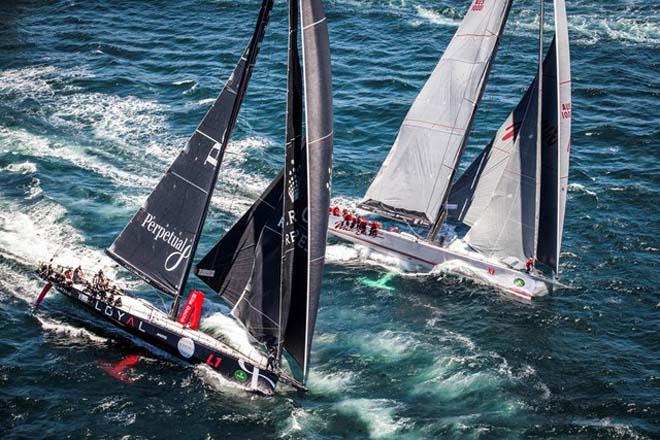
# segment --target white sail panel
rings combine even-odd
[[[538,207],[536,202],[539,190],[538,167],[539,159],[537,141],[537,99],[538,93],[537,80],[535,79],[514,111],[498,131],[497,137],[493,144],[497,146],[497,155],[491,155],[492,166],[486,163],[485,168],[502,173],[498,181],[490,180],[484,181],[484,185],[479,187],[479,193],[483,194],[492,193],[486,207],[481,199],[478,213],[476,207],[472,217],[478,217],[464,239],[472,248],[487,256],[501,258],[514,257],[522,262],[535,255],[535,243],[537,235],[536,222]]]
[[[474,160],[452,187],[448,201],[449,205],[456,205],[456,209],[449,211],[450,217],[459,221],[472,227],[481,216],[485,208],[489,205],[496,187],[500,181],[511,155],[516,149],[517,135],[521,122],[514,123],[514,111],[507,118],[491,141]]]
[[[437,217],[464,147],[475,111],[482,94],[501,33],[510,9],[511,0],[474,0],[462,22],[438,64],[408,112],[388,157],[364,197],[363,206],[383,213],[419,221],[426,224],[432,224]]]

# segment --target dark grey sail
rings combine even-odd
[[[279,356],[283,347],[299,365],[305,380],[318,304],[324,259],[330,198],[333,131],[331,78],[327,26],[320,0],[301,0],[299,4],[290,1],[290,25],[288,91],[286,127],[286,163],[283,171],[249,210],[198,264],[196,274],[234,307],[233,313],[257,339],[269,345],[277,344]],[[297,46],[297,25],[298,6],[301,14],[304,76],[300,64]],[[302,135],[303,111],[305,116],[306,143]]]
[[[537,248],[537,259],[552,268],[556,275],[559,270],[559,260],[562,238],[568,181],[571,129],[571,81],[569,43],[566,12],[564,0],[554,0],[555,34],[548,56],[551,62],[544,69],[543,109],[542,113],[543,127],[541,219],[539,229],[539,238]]]
[[[507,118],[489,144],[457,181],[449,199],[457,208],[455,218],[472,227],[465,237],[465,241],[476,250],[485,255],[498,258],[515,257],[522,262],[529,258],[534,258],[537,250],[536,245],[540,232],[536,220],[542,207],[542,180],[540,167],[544,154],[537,143],[538,92],[537,75],[516,108]],[[543,70],[547,72],[554,63],[554,43],[543,61]],[[545,218],[544,212],[540,218]]]
[[[324,265],[331,189],[333,140],[332,82],[328,28],[321,0],[300,0],[301,17],[304,90],[307,188],[308,196],[306,217],[308,230],[306,243],[307,249],[307,292],[303,302],[292,299],[292,303],[287,330],[287,349],[303,366],[303,381],[306,376],[309,366],[309,356],[317,315]]]
[[[220,94],[184,148],[138,212],[113,243],[107,251],[110,256],[160,290],[178,297],[185,286],[217,177],[219,168],[245,93],[272,6],[272,0],[264,0],[253,36],[247,48]]]
[[[282,219],[281,257],[280,302],[279,321],[281,325],[281,332],[278,342],[278,359],[281,355],[284,347],[301,367],[304,360],[303,352],[299,350],[298,335],[300,328],[295,317],[298,312],[296,308],[300,304],[304,304],[307,293],[307,264],[308,254],[307,249],[308,233],[306,213],[308,201],[307,166],[303,140],[303,83],[298,44],[299,6],[297,0],[291,0],[289,4],[288,69],[287,76],[287,99],[284,172],[285,186],[282,209],[285,214]],[[292,326],[288,327],[292,304],[294,308]]]
[[[251,334],[259,341],[267,343],[280,337],[279,313],[279,276],[283,182],[281,172],[251,207],[232,227],[224,236],[199,262],[196,266],[195,274],[215,291],[219,293],[224,300],[233,307],[233,315],[243,323]]]

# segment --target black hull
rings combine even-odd
[[[97,316],[138,338],[190,364],[206,364],[228,381],[234,383],[247,390],[269,395],[273,394],[280,377],[274,373],[256,366],[245,358],[232,353],[230,348],[226,351],[211,345],[223,345],[217,340],[214,344],[203,340],[212,338],[203,333],[186,328],[175,322],[166,318],[163,313],[155,309],[147,317],[132,313],[125,305],[112,305],[106,300],[74,287],[53,283],[54,287],[60,292],[83,306]],[[123,294],[122,299],[127,297]]]

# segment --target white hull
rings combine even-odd
[[[455,274],[483,283],[494,286],[521,299],[529,300],[548,294],[553,286],[552,280],[522,271],[511,268],[500,262],[487,259],[476,252],[472,252],[461,247],[462,242],[458,239],[448,247],[441,247],[405,233],[391,232],[379,229],[377,237],[373,237],[366,234],[357,234],[355,230],[341,229],[335,225],[341,224],[342,217],[330,216],[329,231],[332,235],[369,248],[378,252],[399,258],[425,270],[430,270],[437,267],[444,272]]]

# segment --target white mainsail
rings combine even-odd
[[[463,151],[475,112],[481,97],[511,4],[511,0],[474,0],[457,31],[433,72],[408,112],[388,157],[367,192],[361,206],[387,215],[408,219],[429,225],[435,222],[439,214],[452,178]]]

